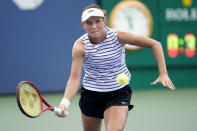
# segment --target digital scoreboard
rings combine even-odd
[[[182,65],[186,66],[197,65],[197,54],[196,50],[197,40],[197,0],[135,0],[101,0],[101,4],[102,8],[106,9],[108,13],[108,25],[113,28],[117,28],[121,30],[142,35],[145,35],[154,39],[160,42],[163,47],[167,65],[177,66]],[[132,67],[135,66],[135,67],[156,66],[155,59],[151,50],[147,49],[132,47],[126,47],[126,57],[127,65]]]
[[[179,38],[179,36],[175,33],[170,33],[169,35],[168,33],[167,40],[167,53],[169,57],[174,58],[178,57],[180,53],[181,54],[184,54],[186,57],[191,58],[195,56],[196,54],[196,42],[195,35],[192,33],[186,33],[184,37],[185,38]]]
[[[159,12],[161,13],[160,20],[160,24],[159,22],[160,27],[159,32],[160,36],[159,36],[162,43],[165,51],[166,59],[168,65],[186,65],[184,66],[191,65],[197,65],[197,55],[196,51],[197,39],[197,1],[195,0],[173,0],[173,2],[161,0],[160,3],[160,8]]]

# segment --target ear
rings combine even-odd
[[[104,20],[105,25],[107,25],[107,15],[106,17],[105,15]]]
[[[81,22],[81,26],[82,26],[84,30],[85,28],[84,29],[85,22]]]

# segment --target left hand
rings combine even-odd
[[[155,81],[150,84],[153,85],[154,85],[160,82],[161,82],[162,85],[169,88],[169,89],[174,90],[176,89],[174,85],[170,79],[167,74],[165,75],[160,75]]]

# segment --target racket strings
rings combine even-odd
[[[31,85],[27,83],[25,83],[21,85],[20,88],[20,102],[22,107],[26,114],[27,113],[29,115],[35,117],[33,116],[38,116],[40,114],[42,107],[42,105],[40,97],[36,89]]]

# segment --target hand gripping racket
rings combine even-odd
[[[44,98],[42,96],[40,92],[34,84],[30,82],[26,81],[22,81],[18,84],[17,89],[17,101],[19,108],[24,115],[31,118],[34,118],[39,116],[44,112],[48,110],[50,110],[60,114],[61,112],[62,111],[58,108],[52,106],[48,104]],[[43,107],[43,103],[48,107],[44,108]]]

